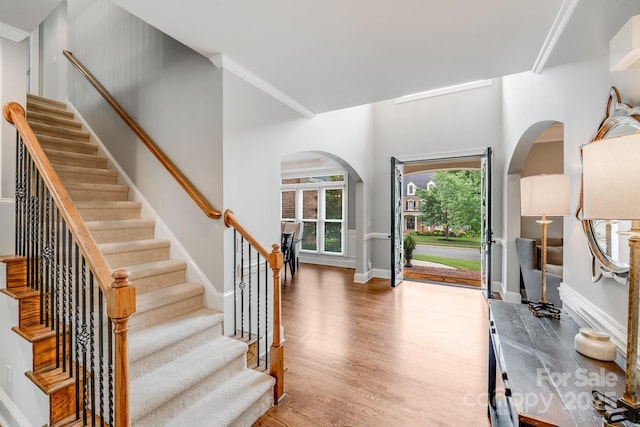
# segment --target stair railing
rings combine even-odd
[[[51,352],[51,365],[29,374],[36,383],[48,373],[55,374],[66,383],[75,379],[75,407],[51,408],[51,422],[56,423],[70,416],[86,425],[129,426],[127,331],[129,318],[136,310],[135,288],[129,284],[127,271],[119,270],[112,273],[107,263],[27,121],[24,110],[18,103],[10,102],[3,107],[3,117],[17,128],[16,195],[16,254],[26,260],[27,286],[39,294],[39,323],[55,334],[55,347]],[[105,315],[111,320],[106,322]]]
[[[224,214],[225,226],[234,228],[235,253],[234,258],[234,318],[237,326],[240,321],[240,327],[234,330],[244,338],[245,331],[252,338],[254,322],[258,346],[257,355],[257,364],[260,365],[260,341],[266,343],[268,319],[268,291],[260,291],[259,272],[260,260],[257,259],[256,269],[250,264],[244,265],[242,256],[239,264],[236,255],[246,249],[249,258],[252,250],[258,252],[267,262],[273,276],[273,337],[270,353],[265,352],[265,366],[269,363],[271,375],[277,380],[274,389],[274,403],[278,404],[284,395],[284,345],[281,339],[280,271],[283,264],[282,255],[277,244],[274,244],[271,252],[267,251],[235,218],[229,209]],[[224,215],[212,206],[195,186],[166,155],[146,132],[137,124],[87,68],[69,50],[64,50],[63,54],[100,94],[138,137],[199,207],[206,216],[212,219],[219,219]],[[251,276],[253,270],[257,270],[257,280],[244,281],[244,272]],[[265,317],[262,329],[259,320],[261,315]],[[260,300],[263,300],[263,314],[260,313]],[[265,276],[264,285],[268,284]],[[257,300],[254,306],[253,300]]]

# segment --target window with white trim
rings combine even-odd
[[[415,196],[416,190],[416,186],[413,182],[409,182],[407,186],[407,195],[410,196]]]
[[[346,231],[345,217],[346,205],[345,201],[346,185],[344,174],[289,178],[282,179],[281,196],[281,220],[286,221],[300,221],[303,225],[303,230],[301,246],[301,251],[312,253],[342,255],[345,251]]]

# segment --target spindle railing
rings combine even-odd
[[[4,118],[17,128],[16,193],[16,229],[15,242],[16,254],[26,260],[27,286],[39,295],[39,323],[55,333],[55,347],[51,358],[53,365],[27,375],[38,384],[42,384],[42,379],[56,376],[56,382],[75,385],[75,405],[66,404],[51,409],[51,422],[73,419],[89,425],[128,426],[128,390],[127,325],[129,317],[135,312],[135,289],[127,282],[128,271],[117,271],[112,274],[108,265],[26,120],[23,107],[16,103],[7,103],[3,109]],[[49,381],[50,390],[56,390],[55,384]]]
[[[249,341],[254,334],[258,343],[263,342],[265,346],[268,333],[269,310],[271,306],[273,338],[269,354],[265,354],[265,365],[270,365],[270,374],[277,380],[274,389],[274,403],[278,403],[284,395],[284,345],[281,339],[280,270],[283,264],[282,255],[277,244],[273,245],[272,251],[267,251],[236,219],[228,209],[224,214],[225,226],[234,228],[235,247],[240,254],[240,260],[234,255],[234,292],[235,303],[234,312],[235,325],[243,340],[246,332]],[[155,142],[119,104],[108,91],[78,59],[66,49],[63,54],[97,91],[123,120],[202,211],[204,215],[212,219],[222,218],[223,214],[212,206],[202,194],[166,155]],[[268,306],[268,280],[267,263],[272,272],[271,277],[273,278],[272,305]],[[256,268],[252,267],[251,253],[256,255]],[[247,265],[242,256],[242,250],[246,250]],[[262,281],[258,283],[258,277],[263,277]],[[266,262],[261,265],[260,257]],[[258,348],[258,360],[261,353]],[[237,261],[242,261],[238,266]]]

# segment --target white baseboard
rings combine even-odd
[[[0,387],[0,426],[28,427],[32,427],[32,425],[5,391]],[[9,421],[4,417],[10,417]]]
[[[562,282],[559,289],[563,307],[581,327],[588,327],[608,333],[612,342],[616,345],[619,356],[615,361],[624,371],[625,362],[621,359],[626,357],[626,327],[618,322],[598,307],[575,290]]]
[[[506,283],[499,283],[499,287],[494,286],[492,289],[498,289],[502,299],[505,301],[517,303],[521,303],[522,301],[522,297],[520,293],[516,292],[507,291]]]
[[[366,273],[358,273],[354,274],[354,279],[352,280],[356,283],[367,283],[370,279],[374,277],[387,279],[391,279],[391,271],[386,269],[374,269],[376,268],[368,270]]]
[[[205,300],[210,308],[222,311],[224,310],[224,299],[222,293],[218,291],[179,240],[173,233],[129,177],[124,170],[106,148],[101,140],[88,124],[72,103],[67,98],[67,103],[70,109],[74,112],[75,116],[83,125],[83,130],[90,132],[91,140],[98,144],[100,152],[108,158],[109,164],[113,166],[118,172],[120,178],[124,180],[129,189],[129,193],[132,200],[142,203],[142,212],[151,219],[155,220],[155,231],[157,236],[170,241],[170,248],[171,254],[185,261],[187,265],[187,281],[202,284],[205,288]]]
[[[334,267],[355,268],[355,259],[345,257],[331,256],[305,256],[301,254],[299,258],[300,263],[305,263],[317,265],[325,265]]]

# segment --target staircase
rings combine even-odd
[[[27,101],[27,120],[37,137],[112,270],[123,269],[130,271],[129,280],[136,289],[137,307],[129,322],[130,421],[134,426],[203,426],[250,425],[273,405],[273,377],[247,368],[247,344],[222,335],[223,314],[203,307],[203,285],[185,282],[185,262],[169,258],[169,241],[154,239],[154,222],[140,217],[140,203],[128,201],[128,187],[118,183],[118,172],[108,169],[108,159],[100,154],[97,146],[63,103],[29,95]]]

